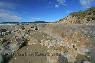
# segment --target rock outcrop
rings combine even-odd
[[[68,16],[62,19],[61,19],[58,21],[56,22],[58,23],[71,24],[95,24],[95,7],[91,7],[93,8],[90,8],[84,11],[74,12],[72,13]]]

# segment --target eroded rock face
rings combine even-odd
[[[6,24],[4,28],[7,28],[7,30],[4,29],[3,31],[1,30],[2,32],[4,32],[5,34],[3,35],[3,37],[0,38],[2,40],[0,41],[0,57],[2,60],[0,60],[1,61],[1,63],[4,62],[5,63],[5,62],[8,62],[11,57],[15,51],[17,51],[18,49],[23,46],[23,44],[26,42],[26,39],[23,37],[23,35],[19,35],[19,36],[17,36],[18,38],[15,37],[16,35],[15,35],[16,32],[12,32],[15,31],[13,26],[13,30],[11,31],[11,33],[7,32],[10,31],[9,28],[11,27],[9,26],[9,28],[8,27],[6,27]],[[24,33],[21,31],[20,32],[17,32],[19,34],[19,33]],[[6,33],[8,33],[6,34]],[[3,28],[3,27],[2,27]],[[19,39],[18,39],[19,38]],[[3,61],[4,60],[4,61]]]
[[[62,27],[60,24],[61,27],[59,27],[59,25],[54,26],[56,25],[50,25],[46,26],[49,27],[50,34],[49,32],[50,36],[55,36],[52,38],[56,38],[54,42],[51,41],[50,43],[49,41],[50,45],[47,45],[51,47],[48,48],[50,48],[49,51],[50,53],[54,54],[55,52],[60,54],[60,53],[69,60],[67,61],[73,63],[76,61],[76,58],[78,54],[85,55],[87,55],[85,54],[91,50],[89,49],[91,42],[90,44],[90,40],[87,34],[86,36],[85,34],[80,31],[82,30],[78,30],[82,27],[78,26],[74,27],[75,25],[72,26],[68,25],[70,26],[65,25],[67,26],[64,25],[62,29]],[[51,60],[54,60],[54,58],[50,57],[51,61],[52,63],[53,61]],[[57,60],[58,60],[57,55],[55,60]],[[53,45],[54,46],[50,46],[52,43]],[[48,33],[46,30],[45,33]],[[62,38],[57,38],[60,37]],[[56,63],[55,61],[53,62]]]
[[[89,31],[95,31],[93,30],[95,29],[91,29],[91,26],[93,26],[93,28],[95,27],[93,25],[89,26],[90,25],[70,25],[54,24],[45,24],[47,25],[41,24],[43,25],[36,25],[38,29],[39,30],[35,30],[35,27],[33,27],[31,28],[32,25],[22,25],[24,26],[18,25],[12,27],[14,28],[8,29],[8,25],[7,28],[9,32],[11,30],[11,33],[3,36],[3,38],[0,38],[1,42],[2,45],[3,43],[3,45],[0,51],[2,54],[2,52],[9,55],[9,53],[12,54],[10,53],[15,53],[16,51],[20,53],[21,52],[30,53],[34,51],[34,52],[36,51],[43,52],[43,54],[45,50],[46,55],[48,52],[48,55],[47,55],[43,58],[43,56],[41,56],[43,59],[41,59],[37,62],[38,61],[33,61],[37,63],[38,63],[42,61],[40,60],[44,61],[41,63],[70,63],[68,62],[72,63],[77,62],[75,61],[81,58],[77,58],[79,54],[81,55],[88,56],[90,57],[91,55],[86,54],[89,53],[91,51],[90,48],[93,47],[92,42],[91,40],[90,40],[94,33],[92,32],[89,33]],[[13,60],[15,62],[13,63],[19,62],[21,61],[18,59],[16,58],[20,58],[21,60],[25,59],[25,62],[22,63],[29,62],[33,62],[31,61],[32,59],[30,58],[34,58],[33,56],[26,57],[29,58],[29,60],[25,58],[26,56],[22,56],[22,59],[21,56],[14,56],[14,58],[10,60],[10,63],[12,63]],[[87,61],[92,62],[88,59],[87,59],[83,62]],[[35,59],[40,59],[38,58],[36,56]],[[24,48],[23,50],[23,46],[27,46]],[[79,60],[80,63],[83,60]],[[9,27],[10,28],[11,24]],[[5,39],[7,40],[2,40]],[[19,60],[20,61],[16,61],[18,60]],[[4,28],[6,28],[5,26]]]

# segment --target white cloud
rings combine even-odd
[[[58,8],[60,6],[56,4],[55,7]]]
[[[4,12],[6,11],[0,11],[0,22],[17,22],[21,21],[21,17],[17,16],[7,12],[8,11]]]
[[[30,19],[35,20],[40,20],[42,18],[37,17],[33,17]]]
[[[18,5],[10,2],[6,2],[0,1],[0,22],[14,22],[21,21],[22,18],[14,14],[16,14],[16,13],[9,10],[13,10],[16,9]]]
[[[65,3],[65,0],[57,0],[58,3],[62,5]]]
[[[80,0],[80,4],[84,7],[88,8],[91,7],[92,4],[95,0]]]
[[[63,0],[56,0],[57,4],[55,4],[56,9],[57,8],[62,5],[65,6],[66,5],[65,2],[67,1]]]
[[[43,20],[39,17],[28,17],[27,22],[36,21]]]

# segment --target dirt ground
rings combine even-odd
[[[15,53],[13,58],[11,59],[9,63],[46,63],[46,59],[47,61],[46,56],[41,56],[43,55],[39,56],[36,54],[34,53],[38,52],[38,54],[41,53],[45,53],[47,49],[47,48],[40,45],[40,44],[36,44],[31,46],[26,46],[22,48]],[[31,55],[32,54],[34,55]],[[37,56],[34,56],[35,55]]]

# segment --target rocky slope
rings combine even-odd
[[[95,7],[91,7],[93,8],[90,8],[84,11],[74,12],[72,13],[68,16],[64,18],[59,20],[57,23],[61,23],[70,24],[93,24],[94,23],[95,25]]]
[[[8,58],[10,58],[10,60],[9,63],[82,63],[94,63],[95,61],[95,55],[94,57],[95,51],[94,52],[95,46],[95,34],[94,29],[95,31],[95,25],[90,25],[76,24],[70,25],[56,24],[52,23],[54,24],[42,24],[32,25],[34,24],[28,25],[1,25],[0,28],[1,29],[3,30],[0,36],[1,49],[0,52],[0,58],[2,63],[4,59],[4,63],[8,62],[7,60],[9,60]],[[6,62],[5,61],[6,59]]]

